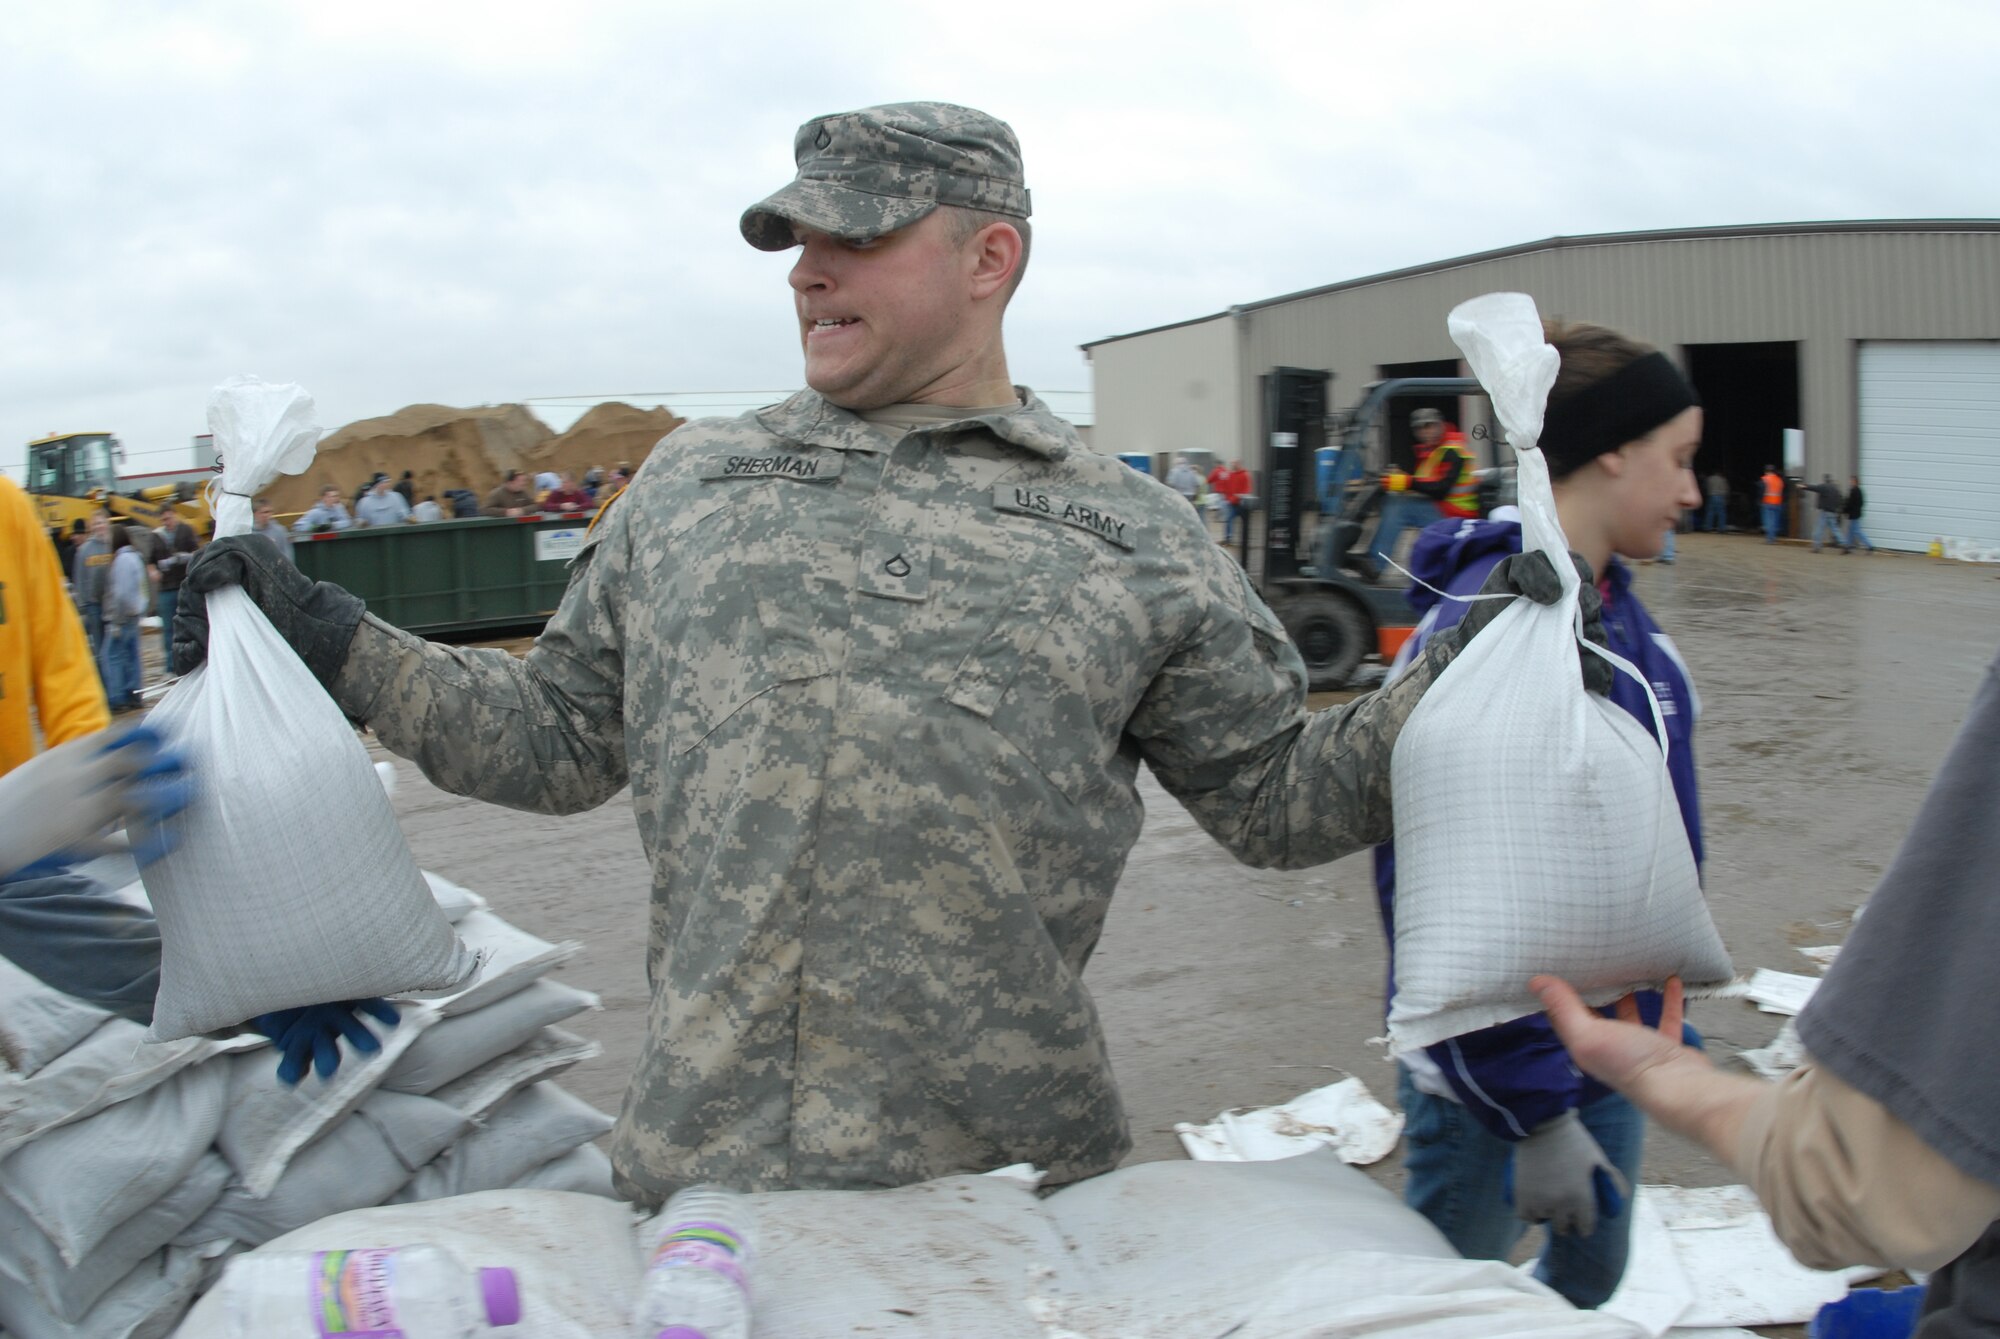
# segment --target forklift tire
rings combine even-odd
[[[1333,691],[1345,687],[1375,643],[1371,618],[1352,598],[1329,591],[1315,590],[1298,593],[1276,611],[1305,662],[1309,692]]]

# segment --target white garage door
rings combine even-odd
[[[1859,374],[1860,469],[1866,502],[1862,526],[1873,541],[1884,548],[1922,550],[1935,538],[1960,539],[1989,548],[2000,548],[2000,341],[1876,341],[1861,344]]]

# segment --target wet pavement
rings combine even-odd
[[[1715,916],[1740,970],[1812,971],[1795,947],[1837,942],[1899,841],[1984,669],[2000,646],[2000,571],[1903,555],[1814,555],[1800,545],[1766,546],[1753,536],[1684,536],[1678,565],[1638,567],[1636,588],[1689,663],[1703,706],[1696,742],[1709,854],[1705,880]],[[1105,1021],[1136,1141],[1135,1159],[1181,1157],[1172,1122],[1209,1119],[1226,1106],[1273,1104],[1351,1072],[1392,1101],[1395,1075],[1378,1044],[1384,959],[1366,854],[1313,870],[1281,873],[1246,869],[1222,851],[1147,776],[1148,819],[1087,976]],[[605,1009],[574,1024],[607,1050],[564,1082],[590,1101],[616,1111],[645,1020],[643,953],[647,875],[625,798],[590,814],[561,819],[518,814],[442,794],[401,762],[396,805],[420,862],[486,894],[501,913],[545,937],[582,939],[588,952],[564,977],[604,996]],[[1699,1003],[1692,1014],[1719,1059],[1769,1042],[1781,1021],[1739,1001]],[[1697,1149],[1656,1132],[1648,1147],[1646,1179],[1701,1186],[1734,1179]],[[1401,1179],[1394,1155],[1370,1170],[1390,1185]]]

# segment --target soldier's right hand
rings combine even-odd
[[[209,636],[206,595],[227,585],[240,586],[293,648],[323,686],[331,688],[343,665],[366,604],[337,585],[309,580],[264,536],[254,534],[217,539],[197,555],[182,586],[172,633],[172,667],[176,673],[188,673],[206,660]]]

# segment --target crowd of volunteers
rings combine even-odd
[[[1166,487],[1085,446],[1009,369],[1001,324],[1031,257],[1030,199],[1016,136],[1001,120],[958,105],[914,101],[813,118],[795,136],[796,178],[741,214],[741,237],[757,250],[787,254],[807,388],[777,406],[684,425],[599,507],[576,481],[556,479],[556,503],[597,512],[561,605],[526,656],[428,643],[371,616],[353,594],[300,574],[272,520],[192,554],[166,614],[177,673],[204,659],[208,597],[227,585],[245,590],[346,714],[445,790],[556,815],[599,806],[629,786],[652,876],[648,1030],[610,1145],[619,1193],[649,1207],[694,1181],[751,1189],[884,1187],[1027,1162],[1065,1183],[1114,1169],[1131,1143],[1084,970],[1141,825],[1140,764],[1226,849],[1248,864],[1297,869],[1373,846],[1384,923],[1397,914],[1389,773],[1399,731],[1431,684],[1514,596],[1555,604],[1563,582],[1505,511],[1481,518],[1450,425],[1432,415],[1419,498],[1444,517],[1421,531],[1411,558],[1427,616],[1381,689],[1342,706],[1309,710],[1303,664],[1275,617],[1193,507],[1195,478]],[[1986,973],[2000,930],[1989,874],[2000,860],[2000,686],[1990,673],[1910,837],[1800,1026],[1809,1062],[1779,1085],[1716,1071],[1685,1024],[1677,982],[1593,1012],[1559,979],[1534,983],[1548,1010],[1400,1057],[1410,1200],[1466,1255],[1506,1258],[1528,1221],[1548,1225],[1538,1274],[1580,1307],[1601,1304],[1624,1274],[1646,1116],[1700,1139],[1753,1186],[1802,1260],[1934,1269],[1925,1336],[1979,1333],[2000,1314],[2000,1137],[1987,1067],[1965,1063],[1996,1020]],[[61,989],[143,1018],[160,948],[68,869],[120,824],[143,861],[190,790],[170,740],[109,723],[129,680],[92,662],[123,619],[115,539],[79,567],[93,582],[81,619],[26,499],[1,481],[0,953]],[[1652,559],[1703,492],[1692,471],[1703,411],[1669,358],[1602,326],[1549,324],[1560,365],[1541,442],[1583,590],[1584,634],[1638,667],[1660,701],[1675,800],[1697,861],[1703,838],[1692,748],[1698,703],[1685,664],[1635,595],[1626,561]],[[259,1020],[296,1073],[395,1024],[381,1001],[333,1001]],[[1654,728],[1645,695],[1579,646],[1582,683]],[[382,475],[354,510],[400,523],[411,501]],[[332,488],[295,528],[302,535],[353,520]],[[485,500],[490,515],[538,505],[520,477]],[[1234,465],[1206,483],[1232,503],[1250,487]]]

